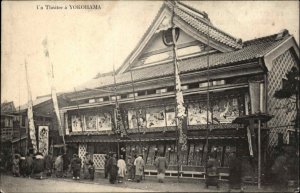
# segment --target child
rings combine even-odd
[[[88,172],[89,170],[90,180],[94,180],[95,167],[93,162],[91,159],[89,162]]]
[[[17,153],[15,156],[14,154],[13,163],[12,172],[14,176],[19,177],[20,175],[20,166],[19,168],[20,161],[19,156]]]

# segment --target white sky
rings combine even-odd
[[[50,86],[48,81],[46,68],[47,62],[43,53],[42,41],[47,35],[50,55],[54,68],[57,91],[73,90],[74,87],[91,79],[99,72],[104,73],[112,70],[112,64],[115,63],[115,68],[119,67],[128,55],[134,48],[153,20],[162,4],[162,1],[100,1],[70,2],[60,1],[56,2],[38,1],[14,1],[10,2],[1,2],[2,19],[1,66],[1,101],[14,101],[16,106],[28,102],[24,63],[26,58],[28,64],[29,82],[32,92],[33,98],[50,93]],[[199,2],[193,1],[185,3],[208,13],[209,17],[214,25],[235,37],[247,40],[277,33],[283,29],[288,29],[290,33],[294,35],[299,46],[299,1],[248,1],[217,1]],[[36,10],[37,5],[60,5],[95,4],[101,5],[102,10]]]

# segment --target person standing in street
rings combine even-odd
[[[134,160],[131,156],[128,156],[127,160],[127,164],[128,170],[127,168],[128,174],[128,181],[130,181],[134,180],[135,173],[134,169],[135,165],[134,167],[134,162],[135,158]]]
[[[219,163],[215,158],[215,153],[210,153],[209,156],[209,158],[207,162],[206,171],[206,179],[205,184],[207,189],[210,186],[217,186],[215,187],[219,188],[218,179],[219,175],[218,174],[218,169]]]
[[[30,176],[32,172],[33,164],[33,160],[32,156],[28,151],[26,158],[25,156],[26,166],[26,176],[30,177]]]
[[[160,183],[163,183],[165,176],[166,169],[168,168],[168,164],[166,159],[163,155],[163,153],[160,153],[160,156],[157,157],[154,164],[157,170],[157,178]]]
[[[91,155],[88,153],[86,153],[84,158],[83,159],[83,175],[84,179],[89,179],[89,173],[88,169],[90,164],[91,159]]]
[[[108,167],[107,167],[109,175],[109,181],[112,185],[113,184],[116,182],[118,171],[116,156],[115,152],[114,154],[111,155],[109,160],[108,161]]]
[[[55,161],[54,165],[55,173],[56,177],[60,178],[63,177],[63,160],[62,155],[58,155]]]
[[[118,182],[121,183],[122,183],[127,171],[126,168],[126,164],[123,158],[123,155],[120,155],[120,158],[117,163],[118,171]]]
[[[107,170],[108,165],[108,161],[110,157],[109,155],[105,155],[104,169],[104,174],[105,174],[104,178],[107,178],[108,176],[108,168]]]
[[[136,181],[139,183],[142,179],[144,169],[145,163],[144,165],[144,161],[141,154],[135,159],[134,163],[135,169]]]
[[[77,154],[74,154],[72,159],[71,162],[71,167],[73,174],[73,180],[79,180],[80,178],[81,163],[81,159],[79,158]]]
[[[45,165],[44,158],[42,154],[38,152],[35,156],[35,159],[33,161],[33,171],[32,169],[33,177],[34,177],[38,179],[43,179],[43,173],[45,168],[44,165]]]
[[[232,152],[229,157],[229,186],[230,190],[233,189],[241,189],[239,190],[243,191],[242,186],[241,176],[242,174],[242,167],[241,160],[236,156],[236,152]]]
[[[20,176],[20,163],[19,154],[15,154],[13,159],[13,163],[12,170],[13,176],[18,177]]]
[[[90,164],[88,169],[89,171],[90,180],[94,180],[95,173],[95,169],[94,162],[92,161],[90,161]]]
[[[48,177],[52,175],[52,170],[53,164],[52,155],[50,154],[46,154],[44,158],[45,162],[45,168],[46,174]]]
[[[20,174],[21,176],[26,177],[26,167],[27,169],[26,164],[26,158],[22,155],[21,154],[20,161]]]
[[[65,179],[68,175],[69,168],[70,162],[70,160],[66,152],[62,155],[63,163],[63,177],[65,177]]]

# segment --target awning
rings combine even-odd
[[[262,113],[257,113],[259,114],[255,114],[242,116],[237,117],[232,123],[243,124],[249,124],[249,121],[252,120],[261,120],[262,123],[267,122],[273,117],[274,116],[272,116],[268,114]]]
[[[126,142],[140,142],[138,141],[146,142],[165,141],[175,141],[177,137],[152,137],[142,136],[141,138],[137,137],[119,138],[112,137],[110,138],[107,136],[73,136],[66,139],[66,142],[73,143],[107,143]],[[245,136],[208,136],[208,139],[212,140],[225,139],[241,139],[247,137]],[[190,140],[205,140],[207,136],[188,136],[189,141]]]

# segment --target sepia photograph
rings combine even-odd
[[[300,5],[298,1],[197,1],[173,0],[142,1],[126,0],[113,1],[45,0],[40,1],[20,0],[3,0],[1,4],[1,99],[0,158],[0,192],[7,193],[37,192],[41,193],[58,192],[278,192],[299,192],[299,98],[300,78],[299,31]]]

